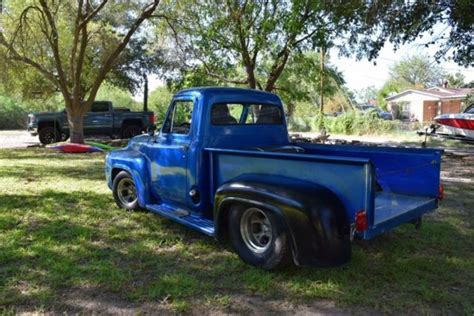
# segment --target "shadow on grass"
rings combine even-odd
[[[42,168],[38,168],[38,166],[32,165],[23,165],[17,168],[12,167],[4,168],[0,168],[2,178],[3,177],[15,177],[19,179],[25,179],[29,181],[43,181],[49,178],[54,177],[68,178],[90,180],[98,180],[105,181],[105,175],[103,171],[104,167],[104,161],[90,160],[88,161],[80,162],[76,165],[72,166],[56,164],[58,165],[45,166]]]
[[[224,245],[220,245],[212,239],[198,234],[170,221],[146,212],[123,212],[115,207],[110,195],[85,192],[63,193],[45,191],[38,195],[4,195],[0,197],[0,305],[26,308],[43,305],[58,311],[87,311],[87,307],[80,307],[71,303],[72,295],[77,302],[83,294],[85,300],[106,300],[118,305],[162,301],[201,301],[207,297],[212,299],[224,295],[255,295],[304,303],[317,299],[329,299],[348,306],[390,312],[412,308],[430,311],[463,312],[472,307],[473,282],[472,234],[447,221],[428,220],[419,232],[407,225],[390,234],[368,242],[356,242],[352,261],[346,266],[328,269],[290,267],[281,271],[267,272],[246,265]],[[280,312],[269,305],[266,312]]]

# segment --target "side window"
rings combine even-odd
[[[92,105],[90,112],[108,112],[109,110],[109,103],[107,102],[94,102]]]
[[[189,134],[191,128],[191,124],[193,107],[193,101],[189,100],[178,100],[174,102],[166,120],[163,126],[163,133],[182,134]]]

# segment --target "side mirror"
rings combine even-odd
[[[155,135],[156,127],[153,123],[152,125],[150,125],[147,129],[147,133],[149,136],[153,136]]]

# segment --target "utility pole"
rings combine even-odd
[[[326,137],[326,131],[324,123],[324,70],[324,66],[325,50],[324,46],[321,46],[320,49],[320,102],[320,114],[319,125],[320,133],[323,138]]]
[[[324,64],[325,50],[323,46],[321,46],[320,51],[320,114],[323,115],[324,111],[324,98],[323,94],[324,90]]]
[[[148,111],[148,80],[146,72],[143,76],[144,76],[144,93],[143,98],[144,96],[143,105],[143,111],[146,112]]]

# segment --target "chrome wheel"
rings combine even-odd
[[[262,253],[266,251],[271,245],[273,237],[272,232],[272,226],[270,221],[265,212],[257,208],[253,208],[253,207],[245,210],[242,216],[240,224],[240,230],[242,238],[245,244],[252,252],[257,253]]]
[[[118,184],[117,191],[117,195],[120,201],[123,205],[130,205],[134,203],[137,199],[137,193],[135,185],[132,179],[128,178],[122,178]]]

